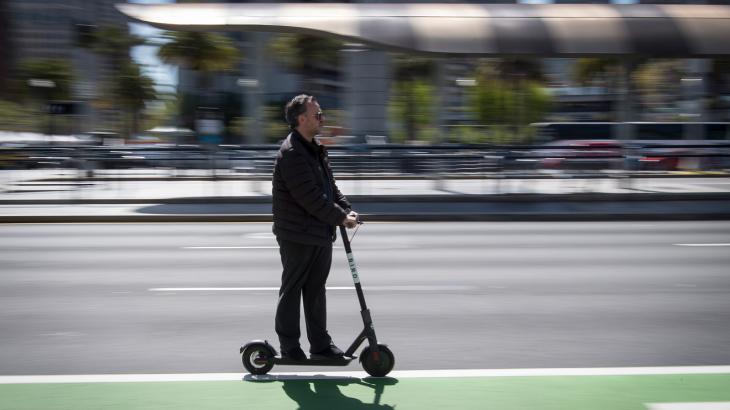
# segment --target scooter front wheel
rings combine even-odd
[[[360,356],[360,360],[365,371],[370,375],[374,377],[384,377],[393,369],[395,360],[392,352],[386,345],[378,344],[378,352],[374,351],[368,346],[364,348]]]
[[[259,342],[250,343],[242,350],[242,362],[244,367],[250,374],[257,375],[263,375],[269,372],[274,367],[273,359],[275,354],[267,344]]]

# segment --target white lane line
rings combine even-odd
[[[548,368],[526,369],[470,369],[448,370],[418,370],[395,372],[390,374],[402,373],[401,377],[415,378],[430,377],[490,377],[555,376],[597,376],[650,375],[693,374],[730,374],[730,366],[681,366],[679,367],[618,367],[596,368]]]
[[[182,249],[279,249],[279,246],[189,246],[187,247],[182,247]]]
[[[679,402],[675,403],[646,403],[647,408],[650,410],[730,410],[730,402]]]
[[[208,250],[213,249],[279,249],[279,246],[187,246],[180,249]],[[341,249],[341,247],[333,246],[333,249]]]
[[[147,291],[154,292],[183,292],[188,291],[192,292],[197,291],[263,291],[277,291],[280,289],[277,287],[197,287],[193,288],[177,287],[172,287],[168,288],[151,288]],[[328,287],[328,290],[333,289]]]
[[[367,291],[465,291],[477,289],[473,286],[462,286],[458,285],[452,286],[407,285],[405,286],[364,286],[363,289]],[[149,288],[148,291],[153,292],[183,292],[187,291],[191,292],[202,291],[269,291],[278,291],[280,287],[163,287],[161,288]],[[327,286],[326,290],[354,290],[355,286]]]
[[[202,373],[180,374],[111,374],[89,375],[44,375],[22,376],[0,376],[0,384],[82,383],[131,382],[213,381],[270,380],[340,378],[363,378],[369,376],[363,371],[345,371],[341,372],[307,372],[273,373],[263,376],[252,376],[241,373]],[[413,370],[393,371],[387,376],[394,378],[446,378],[469,377],[514,377],[537,376],[588,376],[643,375],[700,374],[730,374],[730,366],[688,366],[684,367],[643,367],[589,368],[555,368],[533,369],[466,369],[444,370]]]
[[[730,246],[730,243],[681,243],[679,244],[674,244],[675,246],[696,247],[723,247]]]
[[[275,236],[273,233],[269,232],[259,232],[257,233],[249,233],[241,236],[243,236],[248,238],[257,239],[267,239],[275,240]]]

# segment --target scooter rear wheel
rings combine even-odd
[[[274,366],[273,360],[275,353],[264,343],[251,343],[242,351],[242,362],[244,367],[250,374],[257,375],[262,375],[268,373]]]
[[[361,353],[360,360],[365,371],[370,375],[374,377],[384,377],[393,369],[395,360],[393,354],[387,346],[382,344],[378,344],[378,351],[376,352],[371,349],[370,346],[365,347]]]

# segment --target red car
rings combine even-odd
[[[539,162],[541,169],[580,170],[622,169],[624,165],[623,147],[619,141],[611,140],[558,140],[546,144],[544,149],[538,149],[532,152],[534,156],[541,158]]]

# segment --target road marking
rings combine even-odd
[[[186,246],[181,249],[198,249],[196,250],[205,249],[279,249],[279,246]],[[341,247],[337,246],[333,246],[333,249],[341,249]]]
[[[139,374],[62,375],[0,376],[0,384],[35,384],[58,383],[99,383],[122,382],[164,382],[187,381],[221,381],[266,380],[316,379],[331,378],[363,378],[369,376],[363,371],[344,371],[340,372],[277,372],[262,376],[253,376],[242,373]],[[589,368],[555,368],[533,369],[466,369],[444,370],[413,370],[393,371],[387,376],[394,378],[447,378],[470,377],[515,377],[538,376],[600,376],[698,374],[730,374],[730,366],[687,366],[685,367],[643,367]]]
[[[64,338],[73,337],[77,337],[84,336],[84,333],[71,331],[67,331],[69,332],[59,332],[43,333],[39,335],[42,337],[66,337]]]
[[[182,249],[279,249],[279,246],[189,246],[187,247],[182,247]]]
[[[535,376],[598,376],[651,375],[686,374],[730,374],[730,366],[682,366],[680,367],[619,367],[597,368],[548,368],[526,369],[469,369],[447,370],[410,370],[393,372],[388,376],[411,378],[438,377],[512,377]]]
[[[245,237],[255,239],[267,239],[275,240],[275,236],[273,233],[269,232],[260,232],[256,233],[251,233],[243,235]]]
[[[721,247],[730,246],[730,243],[685,243],[683,244],[674,244],[675,246],[696,247]]]
[[[446,286],[414,285],[407,285],[405,286],[364,286],[363,289],[373,291],[465,291],[477,289],[473,286],[462,286],[458,285]],[[166,287],[162,288],[149,288],[148,291],[153,292],[182,292],[189,291],[191,292],[200,291],[279,291],[280,287]],[[355,286],[327,286],[326,290],[355,290]]]
[[[730,402],[689,402],[685,403],[647,403],[646,405],[649,410],[730,410]]]
[[[154,292],[174,292],[197,291],[277,291],[280,289],[277,287],[202,287],[188,288],[180,287],[178,288],[172,287],[168,288],[151,288],[147,291]],[[333,288],[327,287],[328,291]]]

